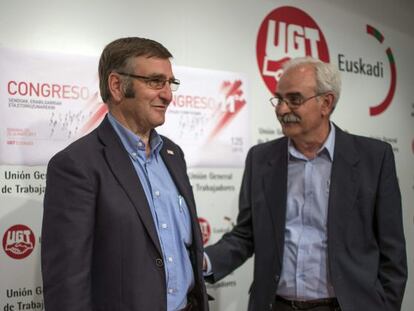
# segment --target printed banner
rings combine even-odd
[[[174,67],[174,75],[182,81],[179,90],[173,94],[173,99],[167,111],[165,124],[157,130],[178,143],[184,150],[188,166],[197,167],[243,167],[246,154],[249,147],[249,129],[250,125],[248,112],[246,91],[247,87],[246,78],[240,74],[228,72],[179,67]]]
[[[82,136],[93,128],[97,122],[94,118],[100,110],[107,108],[100,101],[97,71],[97,59],[92,57],[0,49],[0,67],[2,74],[0,78],[0,101],[1,105],[0,122],[0,164],[27,165],[43,165],[47,163],[51,156],[77,138]]]
[[[0,101],[1,105],[0,122],[0,165],[46,165],[51,156],[78,138],[89,132],[98,125],[107,111],[107,106],[100,100],[97,70],[98,59],[93,57],[0,49],[0,67],[2,74],[0,78]],[[181,146],[187,155],[188,166],[243,166],[245,155],[249,146],[248,134],[249,128],[246,92],[246,78],[241,74],[181,67],[174,67],[175,76],[181,80],[180,89],[174,93],[174,98],[166,115],[166,124],[159,129],[160,133],[165,134]]]

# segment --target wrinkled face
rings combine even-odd
[[[275,96],[284,99],[293,103],[298,102],[303,102],[296,107],[283,102],[275,108],[277,117],[281,125],[284,135],[293,139],[307,139],[307,137],[318,136],[322,130],[329,122],[329,110],[323,98],[325,95],[316,96],[316,85],[314,68],[310,65],[300,65],[289,70],[283,74],[279,82]]]
[[[123,90],[124,94],[122,102],[118,107],[126,119],[131,120],[135,123],[136,127],[145,132],[163,124],[165,120],[165,114],[168,106],[172,99],[172,93],[169,82],[160,89],[152,89],[145,80],[141,79],[130,78],[130,82],[124,81]],[[127,73],[130,74],[152,78],[167,79],[173,79],[172,67],[169,59],[149,58],[142,56],[136,58],[131,62],[131,66]]]

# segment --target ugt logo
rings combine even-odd
[[[283,64],[291,58],[307,56],[311,56],[319,59],[325,62],[329,62],[329,53],[324,36],[317,24],[307,13],[297,8],[286,6],[275,9],[267,15],[260,26],[257,38],[256,49],[257,59],[260,72],[265,83],[271,93],[274,93],[283,70],[281,69]]]
[[[15,259],[22,259],[30,255],[34,249],[35,243],[35,236],[30,228],[22,224],[18,224],[11,227],[4,233],[3,240],[3,248],[7,255]]]
[[[211,234],[211,228],[209,222],[204,218],[199,217],[198,220],[200,228],[202,234],[202,238],[203,244],[204,245],[209,241]]]

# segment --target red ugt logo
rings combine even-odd
[[[3,248],[7,255],[15,259],[22,259],[30,255],[34,249],[35,243],[35,236],[30,228],[22,224],[18,224],[11,227],[4,233],[3,240]]]
[[[329,51],[324,36],[319,27],[313,19],[308,14],[301,10],[293,7],[286,6],[275,9],[265,17],[259,29],[256,46],[257,59],[260,72],[263,79],[267,87],[272,94],[274,93],[283,70],[281,69],[284,62],[296,57],[311,56],[319,59],[325,62],[329,62]]]

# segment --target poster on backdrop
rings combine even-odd
[[[107,112],[107,107],[100,99],[97,69],[99,60],[95,57],[0,49],[0,66],[2,73],[0,80],[0,101],[1,105],[0,122],[0,165],[46,165],[52,155],[97,126]],[[176,77],[181,80],[180,89],[174,93],[166,118],[167,122],[159,128],[159,132],[169,137],[181,146],[187,155],[188,166],[200,167],[204,166],[233,167],[243,166],[248,146],[249,121],[247,102],[247,80],[244,75],[237,73],[190,68],[175,66],[174,71]]]
[[[247,80],[244,75],[237,73],[180,67],[175,67],[174,72],[176,77],[180,78],[181,84],[179,90],[173,94],[173,99],[167,112],[166,121],[158,130],[161,134],[168,136],[182,147],[185,153],[188,166],[193,167],[243,167],[246,154],[249,147],[249,132],[250,126],[247,103]]]

